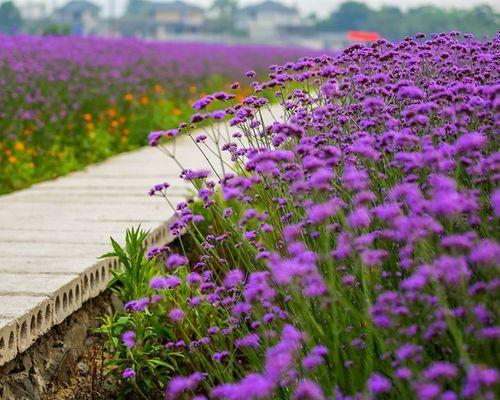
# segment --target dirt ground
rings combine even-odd
[[[93,400],[114,399],[113,390],[113,382],[105,377],[105,373],[104,364],[106,356],[103,352],[99,343],[95,343],[89,350],[87,354],[79,359],[76,364],[72,366],[68,374],[68,379],[65,383],[56,380],[49,385],[47,392],[42,400]]]

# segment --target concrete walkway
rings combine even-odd
[[[169,235],[165,225],[173,213],[163,198],[149,196],[148,191],[154,184],[167,181],[171,183],[169,200],[175,203],[182,200],[189,192],[189,185],[178,178],[179,168],[173,160],[154,148],[144,148],[137,151],[117,156],[99,165],[90,166],[86,170],[36,185],[31,188],[0,197],[0,365],[4,364],[26,349],[41,335],[81,307],[82,303],[103,291],[111,277],[109,269],[117,267],[117,260],[98,260],[99,256],[111,250],[110,236],[122,243],[126,228],[139,225],[151,231],[147,244],[169,242]],[[201,160],[197,149],[188,138],[182,138],[176,142],[177,151],[185,159]]]
[[[133,152],[119,155],[100,164],[88,167],[83,171],[33,186],[27,189],[0,197],[0,365],[4,364],[26,349],[40,336],[81,307],[82,303],[102,292],[111,278],[110,269],[118,267],[117,259],[98,260],[99,256],[111,250],[110,236],[122,243],[126,228],[139,225],[150,230],[148,244],[169,242],[171,238],[166,225],[173,213],[164,198],[148,196],[147,192],[154,184],[167,181],[172,185],[168,190],[170,200],[174,205],[190,193],[190,184],[179,178],[180,167],[171,158],[154,148],[143,148]],[[167,147],[185,167],[196,169],[210,167],[208,162],[189,137],[180,137]],[[220,168],[215,155],[208,152],[210,161],[216,169]],[[209,141],[208,145],[214,150],[215,145]],[[265,119],[271,119],[268,112]]]

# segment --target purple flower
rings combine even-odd
[[[240,381],[236,383],[228,383],[217,386],[211,391],[211,395],[216,398],[231,400],[260,399],[264,399],[272,397],[272,395],[276,386],[274,382],[262,375],[254,373],[251,373],[247,375]]]
[[[349,213],[348,219],[349,225],[353,228],[359,228],[359,229],[368,227],[370,224],[371,220],[370,215],[368,209],[364,208],[365,207],[361,207],[356,209],[350,214]]]
[[[238,269],[234,269],[234,270],[229,271],[226,275],[224,279],[224,285],[228,288],[232,288],[242,283],[243,281],[243,273],[242,271]]]
[[[500,380],[500,373],[495,369],[476,365],[472,365],[467,372],[466,382],[465,382],[463,390],[463,394],[465,398],[475,398],[483,388],[490,388],[498,384]]]
[[[159,289],[163,289],[168,287],[167,280],[167,278],[162,276],[156,276],[158,277],[153,277],[150,281],[149,285],[153,288],[159,290]]]
[[[246,347],[253,348],[257,348],[259,345],[259,336],[256,334],[249,334],[239,339],[235,340],[235,346],[239,348],[248,348]]]
[[[422,99],[425,97],[425,93],[420,89],[414,86],[404,86],[400,87],[397,93],[398,98],[403,99]]]
[[[125,346],[129,348],[133,348],[136,344],[135,339],[136,339],[136,335],[134,331],[125,331],[121,336],[122,341],[125,345]]]
[[[203,281],[202,276],[195,272],[191,272],[187,275],[186,280],[186,282],[191,285],[195,285],[200,283]]]
[[[376,394],[385,393],[390,391],[392,387],[391,381],[382,375],[377,373],[373,373],[368,380],[367,385],[367,386],[371,393]]]
[[[492,264],[490,265],[500,266],[500,245],[492,240],[486,240],[481,241],[475,248],[473,248],[469,256],[471,261],[478,264],[485,265]]]
[[[135,370],[132,368],[127,368],[123,370],[122,374],[122,378],[125,379],[130,379],[135,378],[136,374]]]
[[[170,254],[167,259],[166,262],[167,267],[171,268],[172,269],[185,265],[188,263],[188,259],[180,254],[177,254],[173,253],[175,254]]]
[[[439,378],[446,378],[450,379],[456,376],[458,371],[456,366],[450,363],[446,362],[434,362],[424,371],[423,376],[427,379],[431,380],[435,380]]]
[[[181,309],[177,308],[172,308],[169,313],[169,317],[172,322],[178,322],[184,319],[184,313]]]
[[[153,278],[150,280],[150,286],[153,288],[158,290],[163,289],[167,289],[173,288],[178,286],[182,283],[179,277],[173,276],[164,277],[162,276],[158,276]]]
[[[216,361],[221,362],[222,362],[222,360],[229,356],[229,352],[227,351],[223,351],[219,352],[213,353],[213,357]]]
[[[464,152],[477,151],[481,149],[486,143],[488,139],[484,135],[477,133],[470,133],[461,135],[455,143],[455,147],[458,153]]]
[[[494,212],[497,217],[500,217],[500,189],[495,189],[497,190],[493,191],[490,198],[491,202],[491,206]]]
[[[316,204],[310,207],[308,211],[308,217],[311,222],[316,224],[324,222],[326,220],[336,213],[339,209],[339,204],[336,200],[332,200],[328,202],[323,204]]]
[[[150,303],[150,299],[147,297],[136,300],[132,300],[128,302],[124,305],[124,310],[128,312],[139,312],[144,310]]]
[[[179,398],[183,393],[187,391],[194,391],[203,379],[203,375],[197,371],[191,375],[186,377],[182,376],[176,376],[171,379],[166,390],[165,396],[167,400],[175,400]]]
[[[381,250],[367,249],[362,252],[361,255],[362,260],[365,265],[371,267],[375,266],[379,266],[381,265],[383,261],[388,255],[387,251],[383,250]]]
[[[465,257],[461,257],[441,256],[434,262],[433,267],[434,269],[433,274],[440,279],[447,283],[451,285],[456,285],[462,280],[466,280],[470,279],[471,272],[466,262]]]
[[[167,134],[166,133],[165,131],[153,131],[155,132],[151,132],[148,137],[149,145],[152,146],[157,146],[159,143],[162,137],[163,137]]]
[[[326,399],[321,388],[318,384],[308,379],[302,379],[298,384],[293,397],[296,400],[321,400]]]

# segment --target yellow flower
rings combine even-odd
[[[124,136],[123,136],[121,138],[121,143],[125,144],[126,142],[127,144],[128,138]]]

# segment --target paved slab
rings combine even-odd
[[[147,244],[171,242],[172,237],[166,228],[174,213],[163,198],[147,196],[149,189],[155,184],[167,181],[171,185],[168,191],[168,199],[173,205],[194,193],[190,183],[179,178],[180,166],[163,151],[153,148],[143,148],[136,151],[116,156],[100,164],[89,166],[85,170],[35,185],[27,189],[0,197],[0,365],[4,364],[26,349],[39,337],[79,308],[86,301],[104,290],[111,277],[110,269],[119,267],[116,259],[98,259],[101,255],[111,250],[109,236],[123,243],[126,228],[140,225],[150,231]],[[175,154],[177,161],[185,168],[214,170],[213,178],[223,170],[217,155],[217,143],[209,138],[214,132],[210,128],[192,133],[192,137],[180,136],[166,146],[170,154]],[[209,136],[202,154],[192,139],[202,133]],[[225,154],[226,171],[230,171],[230,161]],[[265,119],[270,120],[270,114],[266,113]]]

